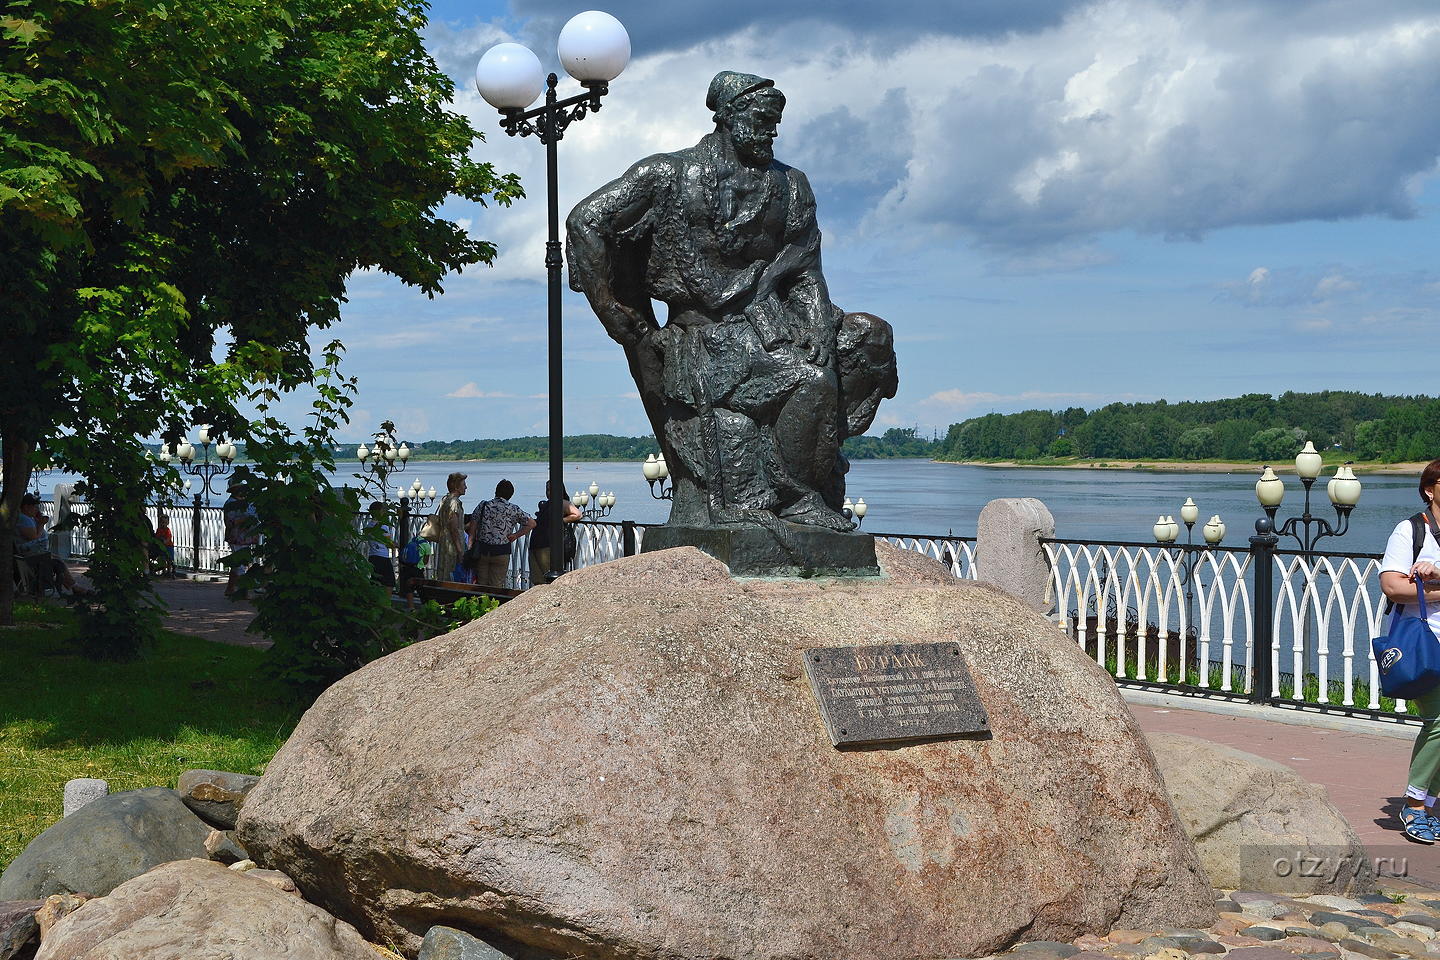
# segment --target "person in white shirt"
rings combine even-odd
[[[1435,459],[1423,469],[1419,483],[1420,498],[1425,505],[1423,537],[1418,555],[1414,550],[1416,529],[1411,519],[1401,521],[1390,535],[1381,565],[1380,582],[1382,591],[1396,606],[1393,616],[1418,615],[1418,584],[1423,584],[1429,627],[1440,638],[1440,516],[1440,459]],[[1440,836],[1440,819],[1434,816],[1434,806],[1440,787],[1440,687],[1412,700],[1423,720],[1415,741],[1400,820],[1406,839],[1432,845]]]

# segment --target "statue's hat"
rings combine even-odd
[[[715,75],[709,86],[706,101],[707,108],[715,112],[744,95],[759,89],[774,87],[774,81],[760,76],[732,71],[721,71]]]

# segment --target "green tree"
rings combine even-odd
[[[117,498],[114,510],[101,510],[94,532],[105,608],[123,610],[134,592],[138,501],[150,485],[138,448],[81,447],[60,438],[98,431],[121,447],[137,434],[178,433],[188,419],[204,419],[233,434],[244,428],[232,405],[251,378],[288,390],[311,376],[306,331],[338,321],[347,278],[357,269],[381,269],[433,296],[446,274],[493,259],[494,249],[436,212],[447,197],[506,203],[519,194],[518,182],[469,157],[476,134],[464,117],[447,109],[453,85],[423,49],[424,4],[410,0],[202,0],[176,6],[155,0],[0,0],[0,245],[8,293],[0,307],[0,335],[23,348],[0,355],[0,435],[5,459],[0,504],[0,623],[11,618],[13,522],[34,450],[43,442],[67,465],[85,471],[94,495]],[[217,334],[234,344],[225,363],[212,364]]]

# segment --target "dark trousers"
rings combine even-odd
[[[371,555],[368,559],[372,567],[372,580],[391,589],[395,586],[395,572],[390,558]]]

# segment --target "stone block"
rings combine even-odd
[[[68,780],[63,789],[63,816],[68,817],[87,804],[108,795],[108,783],[105,779],[85,778]]]
[[[1037,611],[1044,612],[1050,607],[1050,568],[1039,538],[1055,536],[1054,518],[1043,502],[1032,497],[990,500],[980,512],[976,550],[976,571],[980,580],[1006,591]]]
[[[38,940],[38,925],[34,915],[43,905],[43,901],[35,900],[0,902],[0,960],[10,960],[20,954],[22,950]]]

